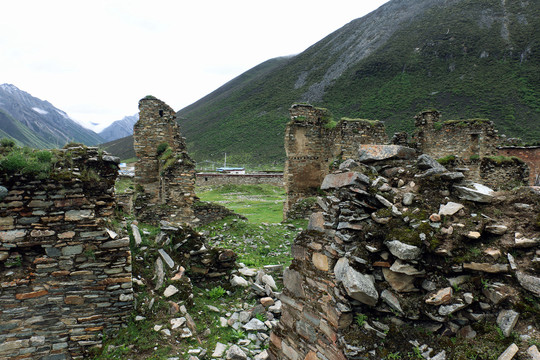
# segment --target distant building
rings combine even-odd
[[[245,174],[245,168],[239,167],[222,167],[220,168],[216,168],[217,172],[229,174]]]

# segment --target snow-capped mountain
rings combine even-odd
[[[137,112],[137,114],[130,116],[126,116],[121,120],[114,121],[113,123],[98,133],[105,141],[111,141],[125,137],[133,134],[133,125],[137,122],[139,117]]]
[[[72,119],[63,111],[57,108],[48,102],[37,98],[11,84],[0,84],[0,137],[11,137],[23,145],[39,148],[46,148],[61,147],[67,143],[72,141],[90,145],[94,145],[103,142],[102,138],[94,132],[84,127]]]

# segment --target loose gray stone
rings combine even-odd
[[[156,283],[155,290],[159,289],[163,284],[165,275],[163,267],[163,263],[162,259],[158,258],[159,259],[156,259],[154,276],[156,277]]]
[[[439,307],[438,312],[441,316],[446,316],[451,314],[466,307],[467,305],[468,304],[460,303],[456,303],[458,304],[442,305]]]
[[[102,159],[106,162],[111,162],[116,164],[120,164],[120,160],[121,161],[119,157],[108,155],[104,155]]]
[[[397,240],[390,241],[386,241],[385,244],[388,248],[391,253],[395,256],[402,260],[415,260],[419,258],[422,252],[421,248],[411,245],[403,243]]]
[[[473,183],[469,186],[462,186],[454,185],[453,187],[457,194],[460,199],[483,203],[491,203],[494,197],[494,191],[490,188],[484,185],[476,183]]]
[[[163,295],[168,298],[174,295],[180,291],[174,286],[173,285],[169,285],[165,290]]]
[[[337,280],[342,282],[343,285],[349,296],[363,303],[371,306],[375,306],[378,300],[378,294],[372,281],[369,277],[358,272],[349,265],[347,258],[344,257],[339,259],[334,268],[334,272]]]
[[[349,186],[353,185],[357,183],[362,183],[369,184],[370,182],[369,178],[365,175],[360,173],[354,172],[343,172],[345,173],[330,174],[326,176],[322,183],[321,188],[323,190],[334,188],[340,188],[345,186]]]
[[[243,278],[239,276],[233,275],[233,276],[230,282],[231,282],[231,285],[236,287],[239,286],[244,287],[248,287],[249,285],[248,281]]]
[[[162,249],[159,249],[158,252],[163,259],[169,267],[169,268],[173,269],[175,266],[174,260]]]
[[[8,189],[2,186],[0,186],[0,201],[4,199],[8,194]]]
[[[265,324],[261,321],[256,318],[252,318],[248,323],[242,326],[245,330],[252,331],[258,331],[267,330],[267,328]]]
[[[505,337],[509,337],[514,328],[517,323],[520,314],[512,310],[502,310],[497,317],[497,323],[502,332]]]
[[[359,150],[359,156],[358,161],[366,163],[385,160],[395,159],[399,159],[410,160],[416,158],[416,151],[413,149],[408,147],[397,145],[376,145],[371,144],[367,145],[360,145]]]
[[[232,345],[229,349],[226,354],[226,359],[229,360],[247,360],[247,356],[242,349],[236,345]]]
[[[388,208],[390,208],[394,205],[391,202],[382,196],[378,194],[375,195],[375,196],[378,201],[383,205]]]
[[[399,313],[403,313],[403,311],[400,305],[399,299],[391,292],[390,291],[385,289],[381,294],[381,299],[386,303],[393,309],[399,312]]]
[[[448,203],[444,205],[440,205],[439,213],[437,214],[442,215],[452,216],[453,215],[463,208],[464,208],[464,205],[458,203],[452,202],[448,202]]]
[[[518,281],[522,287],[538,296],[540,296],[540,278],[526,274],[522,272],[519,271],[515,273],[518,280]]]
[[[403,199],[402,201],[403,205],[408,206],[412,205],[413,202],[415,197],[415,194],[408,192],[403,195]]]
[[[419,169],[423,170],[432,169],[437,169],[443,171],[447,171],[445,167],[431,157],[425,154],[423,154],[418,157],[417,161],[417,165]]]
[[[142,243],[142,239],[138,228],[135,224],[131,224],[131,226],[132,232],[134,237],[135,245],[138,246]]]
[[[514,343],[512,343],[498,358],[497,360],[512,360],[519,350],[518,346]]]
[[[219,342],[217,342],[216,345],[215,349],[212,355],[213,358],[218,358],[222,357],[226,349],[226,345]]]
[[[507,226],[503,225],[488,225],[485,227],[485,231],[497,235],[502,235],[507,232],[508,229]]]

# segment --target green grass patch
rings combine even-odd
[[[258,185],[225,185],[214,187],[197,188],[196,193],[202,201],[214,202],[222,205],[246,217],[252,223],[258,224],[263,223],[277,223],[282,221],[283,213],[283,203],[285,199],[285,193],[283,188],[266,184]]]

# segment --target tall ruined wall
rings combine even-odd
[[[331,114],[328,110],[314,107],[310,105],[302,105],[294,104],[290,110],[291,120],[287,126],[285,133],[285,149],[287,158],[284,173],[284,181],[287,197],[284,206],[284,217],[287,218],[288,211],[294,203],[303,198],[316,195],[321,182],[328,173],[331,165],[334,161],[341,161],[352,157],[357,152],[359,144],[386,143],[387,139],[383,123],[349,119],[344,119],[335,124]]]
[[[139,119],[134,126],[134,148],[138,160],[135,166],[135,182],[144,193],[138,196],[139,206],[135,206],[136,214],[143,219],[148,217],[148,221],[153,221],[162,216],[168,217],[171,222],[180,223],[190,223],[194,221],[192,206],[195,196],[195,165],[192,159],[188,155],[184,139],[180,133],[174,110],[163,102],[151,96],[147,96],[139,101]]]
[[[517,157],[521,159],[528,165],[529,169],[529,184],[539,186],[540,184],[540,147],[519,147],[515,146],[513,147],[502,147],[498,149],[500,155],[507,156],[513,156]]]
[[[321,186],[328,194],[318,200],[319,211],[311,215],[308,229],[299,235],[292,246],[293,262],[284,274],[282,318],[272,333],[269,351],[271,359],[364,359],[419,358],[444,360],[501,358],[510,359],[516,353],[538,353],[533,344],[540,340],[540,306],[540,245],[537,215],[540,211],[540,194],[529,188],[497,193],[466,181],[460,172],[450,172],[425,155],[417,159],[414,151],[400,152],[398,148],[385,147],[363,155],[368,166],[350,161],[344,169],[326,176]],[[401,153],[404,160],[391,160]]]
[[[115,207],[114,184],[118,169],[118,159],[100,154],[97,149],[80,147],[56,151],[53,156],[58,160],[49,174],[44,179],[26,175],[0,173],[0,186],[7,189],[7,195],[0,200],[0,359],[66,359],[81,357],[85,348],[101,343],[101,332],[117,329],[127,321],[132,305],[131,258],[129,248],[129,238],[112,239],[106,228],[106,221],[113,213]]]
[[[482,119],[478,119],[447,121],[442,121],[440,112],[434,111],[425,111],[416,116],[415,115],[416,137],[417,144],[420,151],[437,159],[446,156],[450,154],[457,155],[464,159],[489,156],[497,154],[498,136],[492,122]]]

